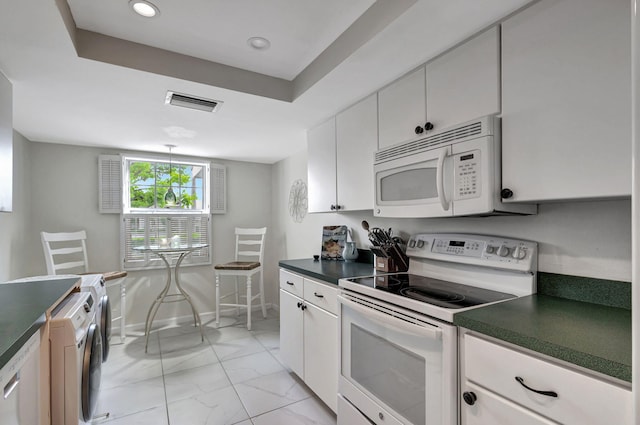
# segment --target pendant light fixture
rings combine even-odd
[[[165,208],[170,208],[175,207],[180,205],[175,194],[172,187],[171,177],[172,167],[172,148],[174,148],[177,146],[168,144],[166,145],[169,149],[170,158],[169,171],[169,187],[164,197],[165,204]]]

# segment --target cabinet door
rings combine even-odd
[[[416,138],[415,126],[424,126],[426,119],[425,69],[423,67],[398,80],[378,92],[378,114],[379,136],[378,147],[382,148]]]
[[[0,212],[12,212],[13,188],[13,155],[12,96],[12,84],[0,71]]]
[[[629,196],[631,188],[631,129],[630,2],[626,0],[543,0],[504,22],[502,28],[502,169],[503,187],[513,190],[513,197],[505,201],[529,201],[562,200]]]
[[[529,425],[553,425],[554,423],[547,420],[542,417],[507,400],[470,383],[466,383],[463,387],[464,391],[473,393],[477,398],[473,405],[469,405],[463,402],[461,404],[461,425],[491,425],[506,424]]]
[[[308,131],[307,137],[308,149],[308,208],[309,212],[327,212],[332,211],[331,207],[336,205],[336,151],[335,118],[331,118],[330,120]]]
[[[346,110],[336,116],[337,180],[337,202],[341,209],[347,211],[372,209],[374,202],[373,162],[374,154],[377,149],[378,132],[377,125],[377,95],[373,94],[365,99]]]
[[[337,409],[338,362],[338,322],[337,317],[307,302],[304,314],[304,381],[335,413]]]
[[[281,289],[280,294],[280,354],[283,361],[289,368],[300,377],[304,379],[303,346],[303,317],[302,310],[297,306],[303,300]]]
[[[499,28],[496,26],[479,35],[429,63],[426,66],[427,120],[432,123],[437,130],[456,125],[482,116],[500,113],[500,39]]]

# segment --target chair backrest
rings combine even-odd
[[[43,247],[47,271],[48,275],[58,275],[60,270],[76,269],[83,273],[87,273],[89,268],[86,245],[86,233],[83,229],[82,231],[72,232],[53,233],[41,232],[41,239]]]
[[[264,242],[267,229],[268,228],[265,227],[261,228],[235,228],[236,243],[235,261],[258,261],[262,266],[264,255]]]

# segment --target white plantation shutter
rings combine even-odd
[[[156,245],[161,237],[169,240],[174,236],[179,236],[182,243],[192,244],[197,243],[210,244],[211,227],[209,215],[160,215],[138,214],[136,215],[124,215],[122,219],[121,230],[123,269],[128,270],[159,268],[165,267],[161,259],[151,253],[141,253],[133,249],[135,246]],[[186,257],[181,265],[196,265],[211,264],[211,248],[207,247],[193,252]]]
[[[99,155],[98,159],[99,185],[99,213],[121,213],[122,207],[122,159],[120,155]]]
[[[226,214],[226,169],[225,165],[212,163],[210,166],[211,192],[211,197],[210,210],[211,214]]]

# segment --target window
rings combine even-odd
[[[207,192],[209,186],[210,164],[205,162],[189,161],[172,161],[124,156],[123,161],[124,177],[124,213],[164,213],[171,212],[209,214],[209,203]],[[175,202],[167,202],[167,192],[173,192],[175,196]]]
[[[186,160],[170,161],[166,159],[124,156],[122,160],[123,178],[123,213],[121,225],[121,247],[123,254],[123,269],[130,270],[156,268],[164,267],[162,260],[152,254],[140,252],[132,249],[137,246],[156,245],[177,236],[181,242],[189,244],[198,243],[210,244],[211,230],[209,209],[210,164],[206,162]],[[192,253],[184,259],[183,265],[211,264],[211,253],[210,246]],[[173,200],[166,195],[173,191]]]

